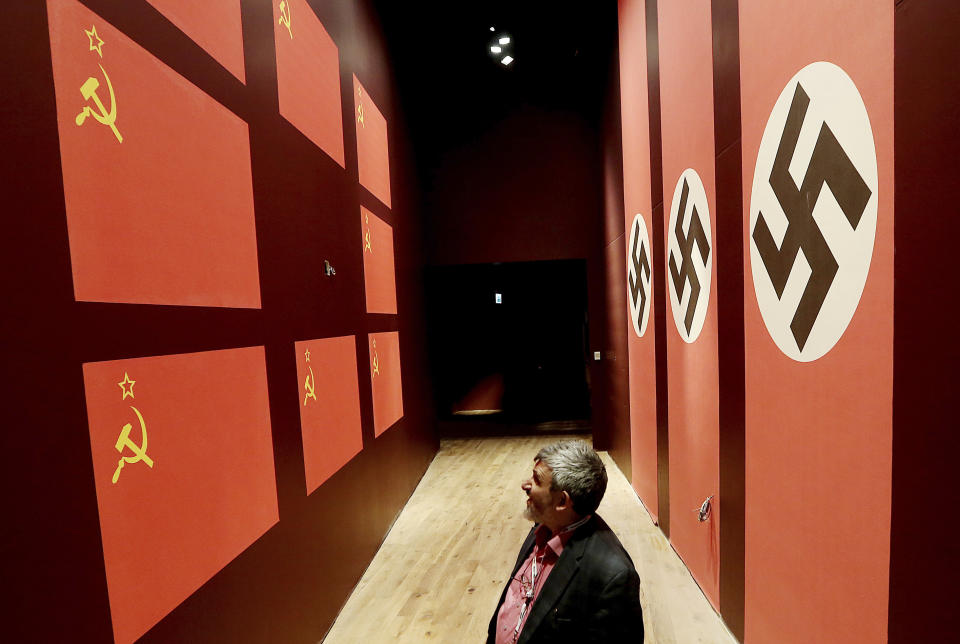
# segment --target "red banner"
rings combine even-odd
[[[719,491],[719,412],[716,266],[714,148],[712,21],[710,0],[658,3],[665,237],[665,263],[663,269],[670,312],[666,317],[668,380],[670,529],[671,542],[714,607],[719,607],[719,523],[721,519]],[[712,510],[704,522],[698,521],[697,509],[710,496]]]
[[[361,226],[363,242],[364,275],[367,313],[397,314],[397,303],[395,277],[393,231],[392,227],[361,205]]]
[[[784,0],[752,0],[739,3],[743,185],[746,511],[745,520],[745,637],[747,642],[887,642],[889,592],[893,373],[894,190],[894,4],[869,0],[792,2]]]
[[[340,165],[344,167],[344,154],[338,48],[305,0],[271,0],[273,7],[279,106],[280,114]]]
[[[378,436],[395,424],[403,415],[403,401],[401,375],[399,337],[398,331],[369,334],[370,371],[372,390],[375,435]]]
[[[194,0],[146,0],[169,20],[242,82],[245,82],[244,59],[240,0],[207,0],[201,3]]]
[[[239,349],[88,363],[82,366],[108,591],[116,641],[132,643],[279,521],[263,346]]]
[[[355,75],[354,78],[354,99],[357,136],[359,179],[360,183],[376,197],[387,206],[391,207],[390,173],[387,124],[385,119]]]
[[[352,458],[362,450],[360,406],[355,336],[341,337],[295,342],[298,383],[300,391],[300,416],[304,455],[306,489],[308,496]]]
[[[49,0],[48,9],[66,210],[76,300],[86,301],[257,308],[261,307],[248,132],[248,125],[75,0]]]
[[[619,7],[620,68],[623,159],[628,317],[627,324],[629,364],[632,485],[655,521],[658,515],[656,373],[655,354],[655,322],[652,284],[654,268],[651,241],[653,237],[647,71],[645,2],[638,0],[621,0]]]

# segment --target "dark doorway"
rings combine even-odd
[[[585,260],[548,261],[442,266],[427,268],[427,310],[431,369],[441,436],[516,434],[564,431],[589,432],[591,416],[588,365],[587,277]]]

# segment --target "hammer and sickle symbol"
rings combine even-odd
[[[291,24],[291,12],[289,3],[284,0],[281,0],[279,7],[281,16],[279,20],[279,24],[284,26],[288,29],[291,39],[293,38]]]
[[[315,380],[314,373],[311,366],[308,365],[309,373],[305,380],[304,385],[305,392],[306,392],[303,405],[306,406],[308,398],[313,398],[316,402],[317,398],[315,392]]]
[[[154,464],[153,460],[146,454],[148,441],[147,436],[147,432],[144,419],[139,411],[136,407],[131,406],[138,418],[141,429],[142,440],[142,444],[138,446],[129,437],[132,427],[131,423],[126,423],[123,427],[115,446],[116,450],[122,454],[124,448],[128,448],[132,451],[134,455],[129,457],[123,456],[119,459],[117,468],[112,477],[112,483],[116,484],[118,480],[120,473],[126,463],[133,464],[142,460],[148,467],[153,468]]]
[[[374,375],[379,375],[380,372],[379,367],[379,358],[376,349],[376,340],[373,343],[374,352],[373,363],[373,371]]]
[[[123,139],[115,124],[117,108],[114,90],[108,75],[103,67],[99,65],[105,79],[109,92],[112,109],[108,112],[97,93],[100,83],[95,77],[88,77],[79,90],[86,101],[92,99],[99,111],[94,111],[90,106],[85,106],[75,119],[77,125],[82,127],[88,116],[92,116],[98,122],[111,128],[119,142],[122,143]]]
[[[364,235],[364,250],[368,250],[372,252],[371,238],[371,234],[369,228],[368,228]]]

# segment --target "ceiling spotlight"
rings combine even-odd
[[[499,38],[499,43],[500,45],[504,45],[509,44],[511,40],[509,36],[506,36]]]
[[[498,54],[502,52],[502,48],[498,45],[493,45],[495,46],[491,46],[490,50],[493,54],[494,53]]]
[[[513,57],[508,55],[504,57],[501,61],[501,62],[504,66],[508,65],[514,60]]]
[[[492,25],[490,28],[489,26],[489,31],[494,32],[495,30],[495,29]]]

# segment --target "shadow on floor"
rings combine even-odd
[[[481,416],[457,416],[438,420],[438,430],[440,438],[467,438],[517,436],[559,435],[592,434],[591,420],[587,419],[544,421],[546,422],[533,422],[502,417],[498,414]]]

